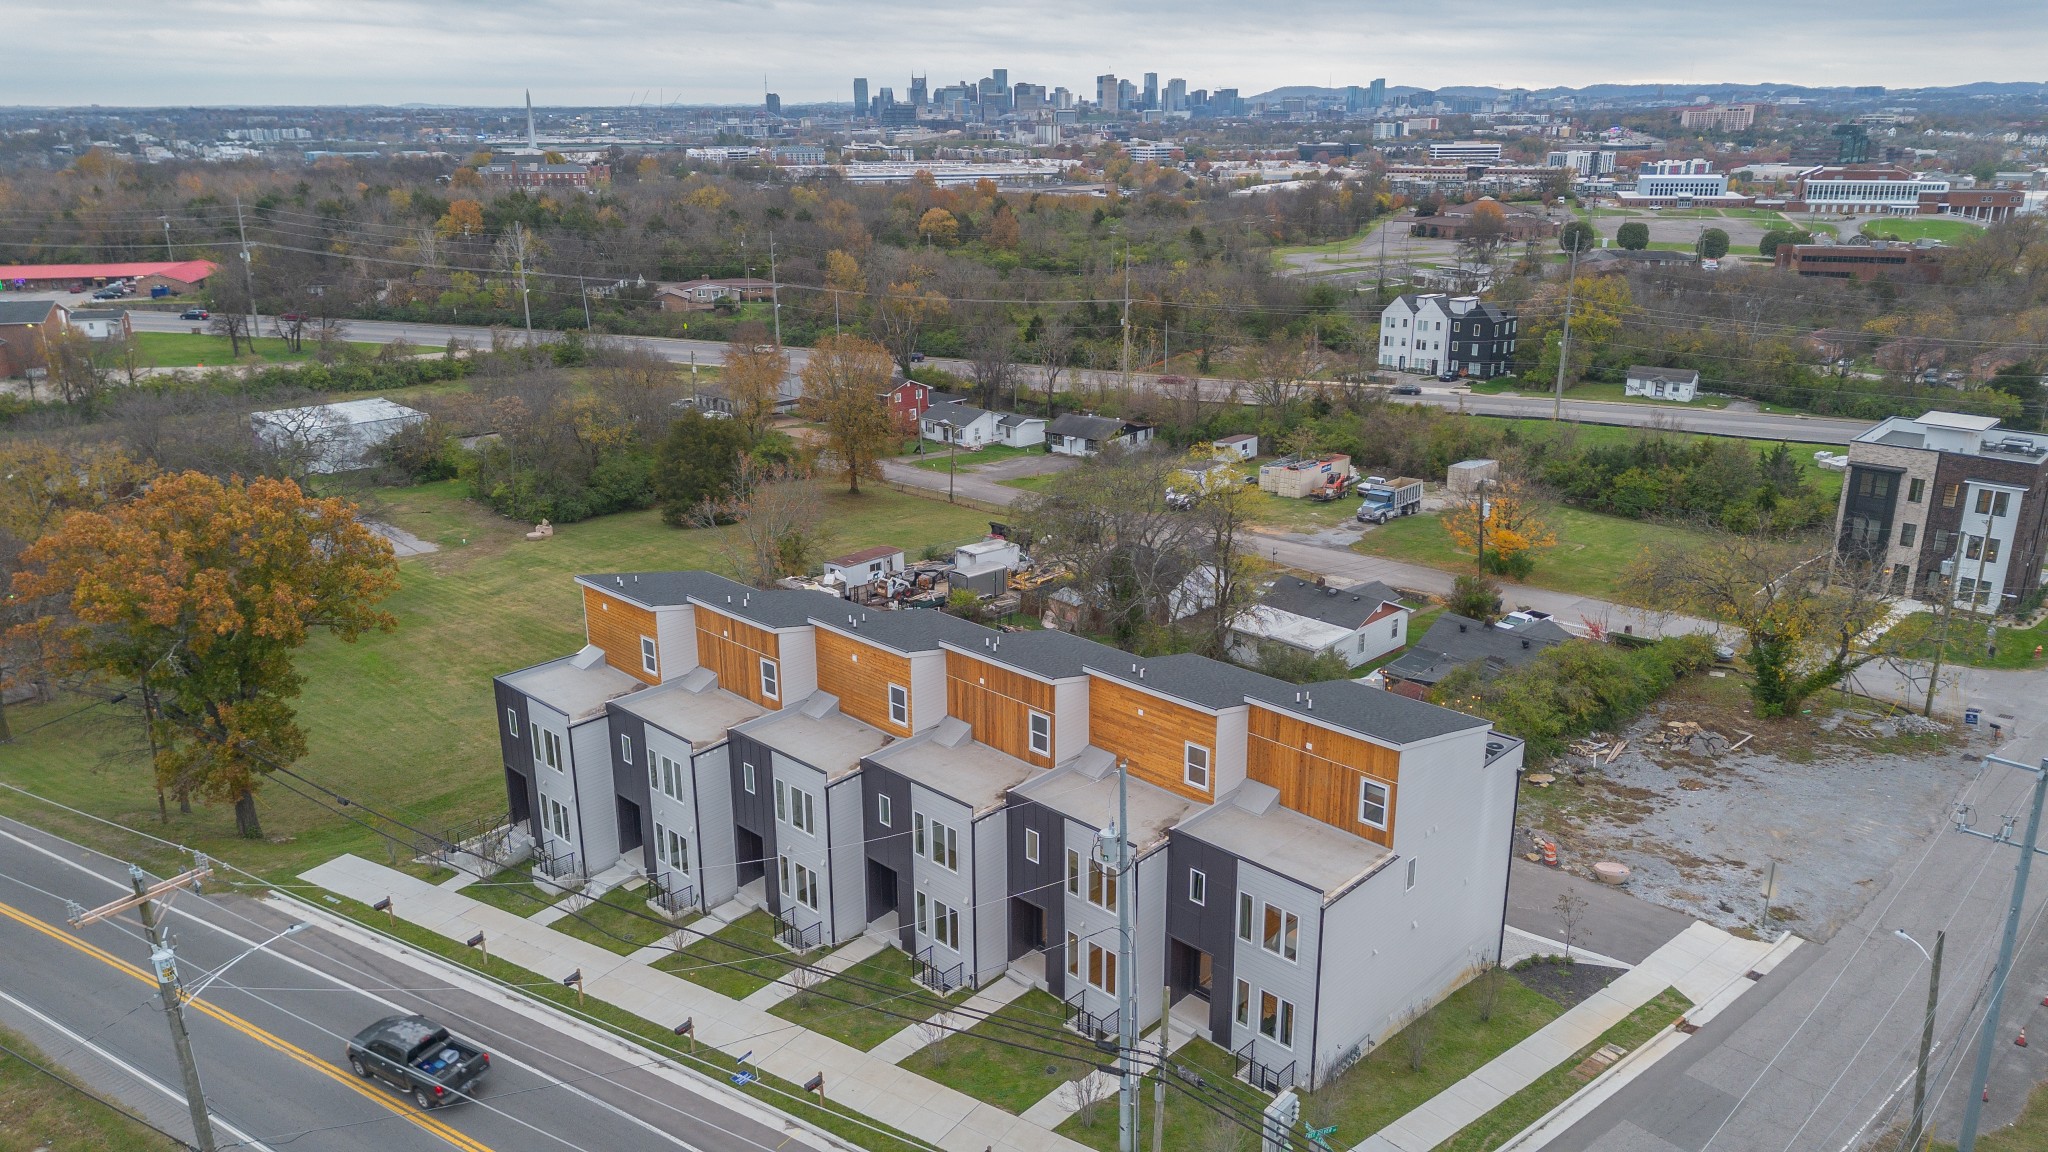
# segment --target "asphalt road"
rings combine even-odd
[[[1567,399],[1562,406],[1562,417],[1569,421],[1820,444],[1845,444],[1871,427],[1868,422],[1751,412]],[[346,337],[355,342],[382,344],[403,340],[427,350],[445,346],[452,337],[486,348],[493,337],[491,328],[388,321],[347,320]],[[1549,420],[1554,401],[1534,397],[1477,395],[1428,381],[1421,396],[1404,399],[1414,403],[1477,414]],[[613,337],[618,341],[677,363],[721,364],[724,342],[650,337]],[[132,310],[131,323],[140,332],[188,332],[204,323],[180,320],[175,313]],[[1205,376],[1200,385],[1204,399],[1220,401],[1243,390],[1242,382]],[[1070,391],[1083,379],[1092,387],[1115,388],[1117,374],[1074,372],[1063,376],[1062,389]],[[971,365],[963,361],[933,359],[930,363],[962,377],[971,373]],[[810,356],[807,348],[789,347],[792,370],[799,372]],[[1134,373],[1134,386],[1148,386],[1158,377]],[[264,317],[260,329],[269,333],[271,321]],[[538,339],[553,339],[556,333],[535,333]]]
[[[808,1134],[796,1135],[767,1112],[713,1086],[693,1087],[676,1074],[605,1040],[587,1039],[507,995],[495,993],[315,927],[302,931],[240,961],[185,1011],[218,1139],[291,1152],[405,1152],[459,1148],[465,1152],[665,1150],[676,1152],[741,1152],[830,1146]],[[15,822],[0,820],[0,1022],[32,1038],[46,1054],[172,1134],[191,1136],[181,1083],[138,920],[131,915],[75,931],[66,922],[66,900],[96,906],[129,890],[124,865]],[[379,1017],[413,1010],[429,1015],[490,1051],[493,1067],[477,1097],[425,1113],[376,1082],[357,1080],[342,1061],[343,1040]],[[174,901],[169,921],[187,986],[292,921],[279,908],[241,895],[182,895]]]

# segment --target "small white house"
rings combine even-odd
[[[1150,443],[1154,436],[1155,426],[1115,418],[1066,412],[1054,420],[1046,427],[1046,442],[1051,453],[1077,456],[1094,456],[1110,443],[1134,449]]]
[[[1027,416],[1017,413],[998,413],[996,421],[997,443],[1018,448],[1042,445],[1045,441],[1048,421],[1043,418]]]
[[[904,551],[883,544],[824,561],[823,567],[827,584],[836,582],[844,589],[865,586],[882,577],[901,574],[906,568]]]
[[[383,398],[369,398],[315,406],[250,414],[252,431],[260,444],[273,451],[300,459],[306,472],[317,474],[338,473],[368,466],[370,451],[404,428],[427,420],[426,414]]]
[[[124,338],[130,334],[131,328],[127,309],[78,309],[70,314],[69,320],[72,327],[83,332],[91,340],[98,341]]]
[[[1700,379],[1698,371],[1637,366],[1631,366],[1628,370],[1625,385],[1625,395],[1685,403],[1691,402],[1696,396]]]
[[[1219,455],[1245,461],[1253,460],[1258,454],[1258,439],[1256,435],[1247,433],[1238,433],[1219,438],[1212,443]]]
[[[1408,642],[1408,624],[1412,614],[1394,589],[1375,581],[1346,589],[1284,576],[1265,587],[1261,601],[1231,623],[1230,647],[1239,660],[1255,661],[1263,645],[1276,644],[1311,653],[1332,653],[1354,667],[1399,649]]]
[[[959,401],[930,406],[920,417],[922,439],[965,448],[978,448],[998,441],[998,414]]]

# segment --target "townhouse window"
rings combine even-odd
[[[2009,493],[1998,492],[1993,494],[1991,514],[1995,518],[2001,518],[2007,515],[2009,504]]]
[[[688,874],[690,870],[687,838],[674,830],[657,823],[655,827],[655,846],[658,859],[677,872]]]
[[[1070,976],[1079,976],[1080,954],[1081,950],[1078,936],[1070,931],[1067,935],[1067,971]]]
[[[932,905],[932,926],[931,935],[935,941],[955,951],[959,950],[958,910],[941,901],[933,900]]]
[[[1970,560],[1979,560],[1982,553],[1984,537],[1971,535],[1966,538],[1965,559]]]
[[[891,827],[893,820],[893,798],[886,794],[879,794],[877,798],[877,823],[883,827]]]
[[[1091,859],[1089,863],[1089,883],[1088,902],[1096,906],[1111,911],[1116,910],[1118,897],[1118,878],[1116,874],[1105,869],[1101,862]]]
[[[1987,537],[1985,543],[1984,558],[1987,563],[1995,563],[1999,560],[2001,540],[1995,537]]]
[[[1933,551],[1938,556],[1946,556],[1952,553],[1955,534],[1947,530],[1936,529],[1933,536]]]
[[[661,756],[660,763],[663,792],[674,799],[683,799],[684,787],[684,779],[682,765],[669,757]]]
[[[910,719],[910,710],[907,689],[902,686],[892,684],[887,687],[889,720],[894,724],[907,727]]]
[[[780,892],[786,896],[792,894],[791,862],[786,855],[778,856],[779,882]]]
[[[932,861],[952,871],[957,871],[957,830],[936,820],[929,821],[930,843],[929,857]]]
[[[1081,892],[1081,865],[1079,852],[1070,848],[1067,852],[1067,890],[1069,895],[1079,896]]]
[[[520,732],[517,709],[507,707],[506,712],[507,734],[515,739],[519,736]]]
[[[1088,984],[1107,994],[1115,995],[1117,991],[1117,952],[1092,943],[1088,947]]]
[[[1943,508],[1955,508],[1959,500],[1961,488],[1960,483],[1952,483],[1944,488],[1942,503]]]
[[[777,667],[774,661],[762,657],[760,661],[760,684],[762,695],[768,699],[779,699],[779,679]]]
[[[1024,830],[1023,843],[1023,852],[1025,860],[1032,863],[1038,863],[1040,859],[1040,835],[1037,830],[1028,828]]]
[[[774,786],[774,798],[776,818],[778,822],[788,822],[788,791],[786,783],[778,779]]]
[[[1189,786],[1205,791],[1209,789],[1210,767],[1210,749],[1190,742],[1184,744],[1184,780]]]
[[[1234,1017],[1237,1024],[1243,1026],[1249,1026],[1250,1020],[1252,993],[1251,986],[1246,980],[1235,980],[1235,1008]]]
[[[1264,950],[1291,960],[1297,960],[1299,919],[1296,915],[1267,903],[1263,909],[1264,914],[1263,933],[1261,945]]]
[[[749,794],[756,794],[755,768],[753,764],[742,762],[742,786],[744,791]]]
[[[1028,744],[1030,752],[1035,755],[1050,755],[1052,746],[1051,733],[1051,719],[1049,715],[1033,711],[1029,714],[1028,735]]]
[[[814,798],[812,794],[777,780],[775,784],[775,802],[777,819],[800,831],[815,834]]]
[[[1238,914],[1238,935],[1241,940],[1248,942],[1254,939],[1254,899],[1249,893],[1241,893]]]
[[[650,793],[663,790],[656,765],[651,758],[648,766],[649,772],[649,783]]]
[[[1188,898],[1190,902],[1198,906],[1206,904],[1206,876],[1204,872],[1194,869],[1189,869]]]
[[[657,675],[659,670],[655,640],[651,637],[641,636],[640,641],[640,647],[643,670],[650,675]]]
[[[1405,886],[1407,890],[1412,890],[1416,885],[1419,860],[1411,858],[1407,863],[1406,870],[1406,882]]]
[[[916,894],[915,899],[916,933],[920,935],[929,935],[930,931],[929,910],[929,903],[927,895],[921,892]]]
[[[1917,539],[1917,525],[1910,523],[1905,523],[1900,526],[1899,543],[1901,547],[1912,547]]]
[[[1260,1034],[1286,1047],[1291,1047],[1293,1041],[1295,1005],[1269,992],[1262,991],[1260,995]]]
[[[815,912],[820,909],[820,887],[817,874],[814,870],[799,864],[791,866],[795,882],[794,900]]]
[[[1977,491],[1974,509],[1976,514],[1985,515],[1990,513],[1993,494],[1989,489]]]
[[[1368,780],[1361,780],[1358,807],[1358,821],[1371,827],[1383,830],[1387,827],[1388,790],[1385,785]]]
[[[1908,503],[1920,503],[1924,497],[1926,481],[1922,478],[1914,478],[1909,480],[1907,499]]]
[[[552,730],[542,729],[542,739],[543,761],[548,767],[563,772],[565,763],[561,736]]]
[[[620,756],[622,761],[628,764],[634,763],[633,746],[630,734],[620,733]]]

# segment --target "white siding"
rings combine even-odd
[[[946,661],[943,651],[917,655],[910,658],[910,684],[911,718],[913,731],[922,731],[939,723],[946,716]]]
[[[534,751],[534,778],[540,799],[544,841],[560,849],[575,852],[580,860],[585,856],[573,770],[572,733],[565,714],[527,698],[525,723]],[[566,841],[559,839],[548,821],[548,799],[562,804],[570,813],[571,838]],[[548,767],[542,755],[543,732],[551,732],[560,740],[564,761],[561,771]]]
[[[1157,1020],[1163,995],[1166,957],[1165,900],[1169,871],[1168,853],[1163,846],[1134,862],[1134,874],[1123,889],[1130,894],[1135,958],[1133,973],[1120,973],[1120,979],[1136,978],[1138,1026],[1141,1032]],[[1106,1018],[1118,1010],[1116,998],[1087,984],[1086,948],[1091,942],[1113,952],[1119,945],[1118,914],[1087,902],[1086,860],[1094,848],[1099,830],[1069,818],[1066,831],[1066,846],[1082,853],[1084,870],[1080,896],[1064,895],[1067,931],[1079,936],[1083,953],[1079,976],[1067,977],[1067,995],[1086,989],[1086,1010]],[[1065,964],[1066,960],[1062,940],[1047,962]],[[1064,877],[1064,860],[1059,865]]]
[[[778,632],[780,700],[789,703],[800,701],[817,691],[817,663],[814,627]]]
[[[1062,763],[1079,754],[1087,746],[1090,728],[1088,678],[1084,676],[1055,684],[1054,701],[1054,763]]]
[[[770,754],[772,779],[777,784],[799,789],[811,795],[817,831],[809,834],[776,817],[773,806],[772,787],[764,779],[762,787],[770,789],[770,818],[776,820],[773,837],[777,856],[807,867],[818,876],[825,891],[835,895],[828,851],[829,818],[824,773],[773,750]],[[822,922],[833,905],[820,893],[816,911],[797,901],[795,885],[793,881],[790,890],[781,896],[780,907],[800,929]],[[780,889],[780,859],[767,861],[767,883]],[[832,938],[829,926],[826,930],[827,940]]]
[[[832,918],[832,927],[828,929],[829,938],[835,942],[856,937],[866,929],[866,906],[863,800],[860,774],[854,773],[834,783],[827,797],[820,797],[820,805],[829,805],[829,812],[820,811],[820,824],[828,824],[830,833],[829,868],[824,874],[830,897],[828,908]]]
[[[705,907],[715,907],[732,898],[737,889],[734,832],[735,826],[731,796],[730,745],[722,741],[711,749],[695,756],[691,762],[696,792],[695,801],[699,824],[699,853],[701,861],[698,880]]]
[[[656,637],[662,677],[666,680],[677,678],[695,669],[699,660],[693,607],[685,605],[679,608],[665,608],[657,611]]]
[[[1252,1041],[1257,1059],[1278,1070],[1294,1062],[1298,1079],[1305,1081],[1313,1045],[1316,998],[1317,958],[1321,931],[1322,893],[1241,859],[1238,865],[1239,893],[1232,893],[1228,911],[1235,929],[1241,893],[1253,896],[1253,938],[1249,943],[1234,934],[1233,978],[1250,983],[1252,999],[1248,1025],[1238,1025],[1232,1016],[1232,1050]],[[1291,960],[1263,948],[1263,911],[1268,904],[1300,919],[1296,958]],[[1290,1047],[1260,1035],[1260,994],[1268,992],[1295,1005],[1294,1037]],[[1235,987],[1215,991],[1232,999],[1234,1009]]]
[[[978,985],[1001,975],[1007,966],[1009,942],[1007,808],[999,808],[973,823],[973,872],[970,904],[973,917],[972,937],[974,953],[968,976]]]
[[[1249,706],[1221,711],[1217,719],[1217,746],[1213,754],[1211,796],[1225,796],[1245,780],[1248,739]]]
[[[649,814],[654,828],[672,830],[689,840],[689,874],[677,878],[697,889],[703,873],[704,847],[692,780],[691,749],[689,743],[648,723],[644,730],[644,748],[639,749],[642,771],[654,765],[649,791]],[[659,767],[662,756],[680,766],[679,796],[671,797],[662,790],[663,776]],[[656,842],[657,871],[668,874],[676,871],[667,860],[665,846]]]
[[[575,779],[583,845],[578,849],[580,870],[587,874],[594,874],[610,866],[619,858],[616,795],[612,766],[612,750],[608,718],[601,717],[576,726],[571,731],[571,771]]]
[[[965,804],[913,782],[910,787],[911,818],[907,829],[915,829],[917,816],[923,816],[927,824],[927,852],[919,856],[914,832],[911,841],[911,876],[913,895],[909,906],[898,911],[912,923],[918,952],[933,946],[933,963],[942,969],[958,963],[971,979],[977,963],[972,951],[979,938],[975,922],[974,877],[978,859],[972,836],[971,811]],[[959,947],[936,944],[933,932],[915,932],[916,894],[944,903],[959,913]],[[955,831],[958,844],[958,868],[950,870],[931,859],[929,824],[935,820]]]
[[[1352,646],[1342,653],[1352,666],[1369,662],[1404,645],[1407,641],[1408,623],[1410,613],[1404,610],[1383,619],[1372,621],[1354,634],[1348,643]]]

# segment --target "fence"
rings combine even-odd
[[[1064,1002],[1067,1010],[1065,1024],[1097,1043],[1099,1047],[1105,1046],[1112,1049],[1118,1044],[1120,1036],[1120,1014],[1114,1011],[1106,1015],[1096,1015],[1085,1008],[1086,990],[1076,992]]]
[[[803,952],[817,948],[822,943],[823,921],[814,922],[807,927],[798,927],[792,912],[777,911],[774,915],[777,927],[776,938],[793,950]]]
[[[927,947],[914,956],[917,980],[942,994],[949,993],[965,983],[963,963],[955,963],[949,966],[941,966],[932,947]]]
[[[1296,1086],[1296,1062],[1291,1061],[1285,1066],[1273,1066],[1258,1061],[1254,1055],[1256,1040],[1248,1042],[1232,1054],[1236,1060],[1236,1077],[1263,1091],[1276,1093]]]
[[[654,892],[654,902],[666,912],[672,915],[678,915],[693,910],[695,905],[695,895],[694,886],[674,873],[657,869],[650,877],[650,886]]]

